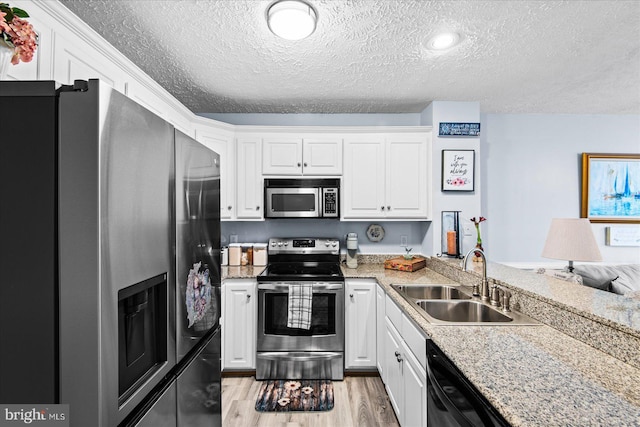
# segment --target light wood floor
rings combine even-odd
[[[222,421],[223,427],[245,427],[249,426],[272,427],[280,426],[287,427],[348,427],[399,426],[397,419],[380,378],[376,376],[350,376],[341,381],[334,381],[334,407],[331,411],[321,412],[305,412],[271,413],[259,412],[254,409],[261,382],[252,377],[226,377],[222,379]]]

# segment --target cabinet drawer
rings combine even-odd
[[[426,369],[426,337],[405,314],[402,314],[402,336],[408,347],[419,362],[421,367]]]
[[[391,298],[386,294],[386,298],[385,307],[386,315],[398,331],[403,335],[402,326],[402,314],[401,310]]]

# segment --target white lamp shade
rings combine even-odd
[[[273,33],[282,38],[289,40],[299,40],[307,37],[314,32],[316,25],[317,18],[315,10],[309,5],[302,1],[294,0],[283,0],[273,4],[269,9],[267,13],[268,26]]]
[[[585,218],[553,218],[542,253],[542,257],[554,259],[573,261],[601,261],[602,257],[591,228],[591,224],[589,220]]]

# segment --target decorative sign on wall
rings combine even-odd
[[[467,136],[472,137],[476,137],[480,136],[480,123],[442,123],[442,121],[439,125],[439,136],[444,136],[465,137]]]
[[[474,191],[474,174],[475,154],[475,150],[442,150],[442,191]]]
[[[605,238],[606,245],[613,246],[629,246],[640,247],[640,226],[635,227],[631,226],[627,227],[619,226],[621,227],[606,227],[606,240]]]

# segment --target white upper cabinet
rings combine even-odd
[[[376,218],[385,216],[383,210],[385,203],[385,141],[383,136],[374,134],[365,134],[363,135],[354,135],[345,140],[344,152],[345,166],[341,190],[341,209],[343,218]]]
[[[264,175],[317,176],[327,176],[340,175],[342,171],[342,140],[341,136],[289,135],[270,135],[264,138],[263,145],[263,164],[262,171]]]
[[[238,219],[263,219],[263,182],[261,172],[261,139],[258,137],[240,137],[236,139],[237,153],[237,189],[236,194],[237,204],[236,215]]]
[[[264,138],[263,147],[263,154],[262,171],[264,175],[302,175],[302,138],[291,136],[270,136]]]
[[[386,218],[419,218],[426,219],[430,217],[428,210],[429,191],[428,182],[428,175],[430,171],[428,159],[427,140],[431,136],[416,134],[400,134],[387,136],[385,199],[386,203]]]
[[[195,139],[220,155],[221,173],[220,196],[220,212],[221,219],[226,220],[234,219],[236,206],[235,203],[235,148],[233,136],[233,132],[218,129],[212,126],[200,125],[196,127]]]
[[[397,133],[352,135],[346,138],[344,150],[345,164],[342,188],[342,219],[415,219],[426,220],[430,219],[430,189],[429,184],[430,164],[430,134],[426,133]]]
[[[303,139],[303,175],[309,175],[320,176],[325,175],[330,176],[342,174],[342,138],[337,136],[330,136],[319,137],[309,137]]]

